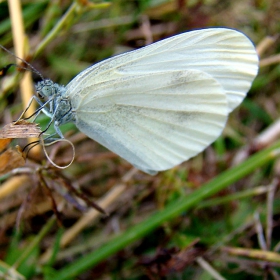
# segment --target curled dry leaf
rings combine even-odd
[[[19,147],[19,146],[7,149],[7,147],[13,138],[20,138],[39,137],[41,132],[40,127],[36,124],[32,123],[22,120],[16,122],[8,124],[0,130],[0,152],[4,151],[0,156],[0,175],[2,175],[12,170],[12,169],[24,166],[25,162],[25,156]],[[8,149],[5,151],[3,150]]]
[[[24,138],[35,137],[39,138],[41,131],[40,127],[36,124],[34,123],[30,123],[24,120],[19,120],[19,121],[12,123],[8,124],[1,129],[0,132],[0,138],[4,139],[7,138]]]
[[[12,140],[11,138],[8,138],[4,139],[0,139],[0,152],[2,152],[5,148],[6,150],[6,148],[10,143]]]
[[[16,148],[8,148],[5,152],[0,155],[0,175],[6,174],[7,173],[13,169],[16,168],[23,166],[25,163],[25,158],[24,154],[19,147],[19,146],[14,147]],[[2,141],[7,140],[5,139],[0,139],[0,147]]]

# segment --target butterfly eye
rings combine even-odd
[[[39,92],[37,92],[38,97],[43,100],[44,100],[45,96],[43,95]]]

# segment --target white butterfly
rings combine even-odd
[[[79,129],[90,137],[128,161],[140,170],[151,174],[171,168],[194,156],[203,150],[215,140],[221,133],[226,123],[228,114],[241,103],[249,89],[258,71],[258,57],[252,42],[243,34],[234,30],[223,28],[210,28],[183,33],[158,42],[137,50],[116,56],[96,64],[83,71],[72,80],[66,87],[55,84],[49,80],[43,80],[36,85],[37,94],[45,100],[35,99],[43,106],[42,111],[50,117],[58,134],[63,138],[59,125],[69,122],[74,122]]]

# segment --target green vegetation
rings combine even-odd
[[[14,45],[22,44],[24,51],[23,57],[44,76],[65,85],[78,73],[96,62],[125,51],[141,47],[150,42],[150,38],[156,41],[187,30],[212,26],[226,26],[240,30],[247,34],[258,47],[260,55],[260,71],[246,99],[230,116],[223,134],[214,144],[201,154],[173,169],[153,176],[131,169],[131,165],[82,134],[71,123],[62,127],[63,134],[75,145],[76,156],[72,165],[66,169],[55,169],[47,160],[42,151],[30,151],[25,165],[1,175],[0,196],[0,279],[136,279],[278,279],[280,273],[279,234],[280,201],[279,192],[279,123],[280,92],[279,25],[280,10],[277,1],[184,1],[152,0],[126,1],[122,0],[102,1],[40,1],[24,0],[21,9],[17,10],[16,1],[9,1],[10,8],[17,13],[15,19],[9,14],[8,2],[0,1],[0,44],[15,53]],[[20,84],[23,75],[13,66],[0,80],[0,109],[1,127],[18,118],[23,109],[22,100],[33,92]],[[72,147],[64,142],[46,149],[56,164],[65,167],[72,159]],[[15,61],[14,57],[0,48],[0,69]],[[16,27],[24,27],[26,36],[19,40],[11,30]],[[100,213],[93,209],[87,198],[103,207],[109,216]],[[24,147],[27,139],[16,139],[10,145]],[[48,118],[40,116],[39,121],[43,128],[47,125]],[[8,166],[1,157],[0,169]],[[40,81],[40,77],[33,72],[33,81]],[[17,167],[12,161],[10,160],[10,167]],[[24,26],[20,26],[22,15]]]

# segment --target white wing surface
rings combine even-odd
[[[222,28],[212,28],[184,33],[158,42],[141,49],[110,58],[83,71],[66,86],[66,95],[70,98],[77,127],[87,135],[122,157],[138,168],[151,174],[157,171],[168,169],[198,154],[216,139],[221,133],[225,125],[228,113],[241,103],[258,71],[258,58],[254,47],[250,40],[243,34],[234,30]]]
[[[92,90],[86,98],[90,99],[95,97],[94,86],[101,83],[132,75],[148,75],[156,72],[186,70],[198,70],[207,73],[219,82],[222,86],[227,96],[229,113],[241,103],[251,86],[252,82],[257,74],[258,68],[258,57],[255,49],[251,41],[243,34],[235,30],[223,28],[210,28],[183,33],[155,43],[143,48],[111,58],[90,67],[82,72],[67,85],[68,93],[73,100],[73,104],[78,106],[80,101],[80,92],[87,87],[92,87]]]
[[[148,173],[153,174],[157,171],[165,170],[177,165],[202,151],[220,135],[225,125],[228,112],[226,96],[222,87],[214,78],[203,72],[195,70],[177,71],[168,71],[148,73],[127,74],[105,82],[90,85],[79,91],[80,102],[76,109],[76,126],[87,135],[122,157],[138,168]]]

